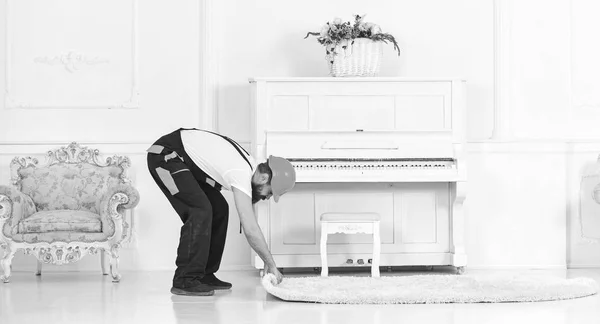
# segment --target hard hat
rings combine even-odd
[[[270,155],[268,159],[268,165],[272,171],[271,186],[273,194],[273,198],[275,202],[278,202],[280,196],[284,194],[293,188],[295,184],[296,180],[296,174],[294,169],[291,163],[284,158]]]

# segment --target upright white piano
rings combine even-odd
[[[463,206],[466,194],[465,123],[465,84],[463,80],[450,78],[428,79],[398,78],[251,78],[250,82],[252,90],[252,128],[251,151],[262,162],[270,155],[285,157],[291,161],[297,171],[297,184],[292,191],[281,197],[279,204],[271,201],[257,203],[255,207],[259,223],[278,267],[319,267],[320,216],[329,213],[341,214],[375,213],[381,216],[381,266],[433,265],[447,265],[456,267],[459,274],[463,272],[467,263],[463,240],[464,215]],[[367,235],[352,235],[334,234],[329,237],[327,250],[329,267],[370,266],[369,261],[372,257],[372,237]],[[265,265],[257,255],[252,254],[252,264],[259,270]]]

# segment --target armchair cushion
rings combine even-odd
[[[99,215],[91,212],[78,210],[52,210],[46,211],[38,212],[20,222],[18,226],[18,232],[22,234],[31,233],[42,233],[64,231],[92,233],[96,233],[103,232]]]
[[[45,243],[64,242],[92,243],[107,242],[108,238],[105,233],[88,233],[82,232],[60,231],[55,232],[39,233],[34,233],[16,234],[12,236],[13,241],[18,242],[26,242],[30,244],[35,244],[45,242]]]

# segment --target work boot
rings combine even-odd
[[[232,285],[231,283],[222,281],[217,278],[214,274],[207,274],[202,278],[200,280],[201,283],[208,286],[213,289],[220,290],[229,289],[233,286]]]

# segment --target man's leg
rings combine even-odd
[[[221,262],[226,240],[228,222],[229,210],[227,202],[220,192],[214,188],[206,184],[201,184],[213,208],[213,215],[211,239],[211,245],[206,270],[206,274],[201,280],[202,283],[206,284],[215,289],[229,289],[233,286],[231,283],[219,280],[214,274],[219,268]]]
[[[185,164],[176,158],[164,162],[164,155],[148,154],[148,164],[151,175],[165,195],[184,223],[181,230],[176,262],[177,268],[173,280],[174,288],[188,289],[199,285],[199,279],[204,276],[210,248],[212,221],[212,207],[208,198]]]
[[[212,207],[213,216],[212,223],[210,249],[206,269],[206,274],[211,274],[218,271],[222,258],[226,240],[229,214],[229,207],[227,201],[220,192],[208,184],[204,183],[201,186],[208,198]]]

